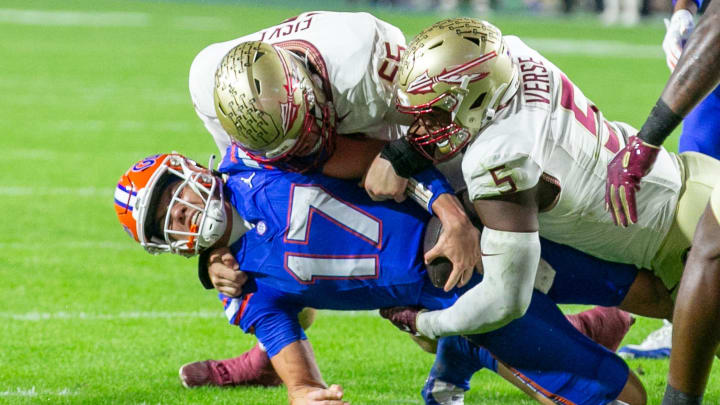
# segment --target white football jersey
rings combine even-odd
[[[229,41],[210,45],[198,54],[191,65],[189,83],[191,97],[197,113],[213,136],[222,154],[230,143],[230,138],[218,121],[213,102],[214,78],[217,67],[227,52],[241,42],[258,40],[274,44],[308,58],[319,69],[324,81],[330,85],[332,100],[338,121],[336,129],[338,133],[349,134],[360,133],[376,139],[391,140],[401,137],[403,133],[399,125],[389,123],[396,114],[392,96],[392,81],[397,71],[400,57],[406,46],[405,37],[399,29],[366,13],[324,12],[305,12],[275,26]]]
[[[652,170],[641,182],[642,192],[637,195],[638,223],[625,228],[615,226],[609,213],[605,211],[606,165],[625,144],[628,137],[638,132],[627,124],[607,121],[597,107],[554,65],[516,37],[506,35],[505,39],[514,61],[519,65],[520,83],[518,93],[497,115],[495,120],[476,137],[463,156],[462,169],[472,200],[533,188],[541,178],[557,185],[561,191],[553,207],[539,214],[540,235],[555,242],[569,245],[599,258],[648,268],[672,222],[682,182],[680,167],[676,156],[662,149]]]

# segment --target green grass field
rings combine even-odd
[[[0,203],[4,226],[0,243],[0,403],[164,404],[187,403],[284,404],[285,389],[183,389],[177,377],[178,366],[189,361],[236,356],[253,345],[255,339],[228,325],[214,293],[203,290],[195,276],[195,261],[166,255],[154,259],[129,240],[118,224],[111,203],[116,180],[133,162],[152,153],[177,150],[204,162],[216,147],[193,112],[187,89],[187,73],[194,55],[209,43],[230,39],[273,24],[304,10],[300,7],[252,6],[182,2],[3,0],[0,12]],[[517,33],[559,65],[610,118],[640,126],[668,76],[660,46],[664,30],[659,19],[634,29],[606,28],[588,17],[564,20],[501,16],[493,20],[505,33]],[[344,384],[347,399],[356,404],[422,404],[419,391],[433,359],[373,312],[345,313],[323,312],[309,332],[326,382]],[[520,392],[487,371],[476,375],[467,404],[530,404]],[[652,403],[660,403],[668,361],[630,361],[631,368],[639,371]],[[438,17],[380,10],[375,14],[401,27],[410,37]],[[637,343],[661,322],[640,319],[626,339]],[[720,403],[720,371],[713,371],[706,403]]]

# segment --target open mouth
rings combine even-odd
[[[194,227],[198,227],[199,225],[201,212],[200,211],[196,211],[196,212],[191,218],[191,220],[188,228],[191,229]]]

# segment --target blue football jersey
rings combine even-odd
[[[422,255],[422,236],[429,214],[418,205],[410,201],[404,203],[372,201],[357,182],[329,178],[318,173],[304,174],[284,172],[254,165],[248,166],[229,150],[219,170],[227,174],[226,195],[239,214],[255,227],[231,246],[241,269],[252,276],[242,300],[222,297],[230,322],[256,334],[271,354],[301,336],[296,317],[297,312],[304,307],[323,309],[352,310],[374,309],[399,305],[424,305],[436,309],[450,304],[444,301],[455,296],[429,286]],[[285,339],[279,335],[286,329],[290,331]],[[437,295],[438,302],[429,297]]]

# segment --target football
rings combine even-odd
[[[428,275],[433,285],[439,288],[443,288],[449,277],[453,267],[451,262],[446,257],[438,257],[426,266]],[[433,216],[429,221],[426,227],[423,242],[423,253],[429,252],[437,242],[442,230],[442,224],[438,217]]]

